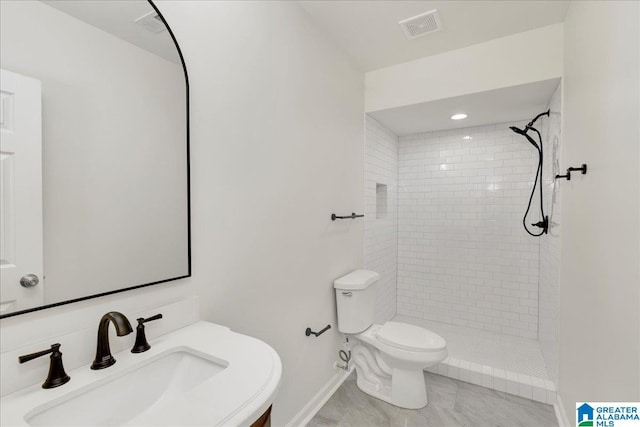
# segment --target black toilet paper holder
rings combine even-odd
[[[306,328],[305,333],[306,336],[314,335],[317,337],[319,336],[331,328],[331,325],[327,325],[327,326],[318,332],[313,332],[310,327]]]

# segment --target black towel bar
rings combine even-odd
[[[352,213],[351,215],[347,216],[339,216],[334,213],[334,214],[331,215],[331,220],[334,221],[337,219],[353,219],[357,218],[364,217],[364,214],[360,215],[355,214],[357,213]]]

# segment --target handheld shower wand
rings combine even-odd
[[[539,114],[532,120],[528,123],[523,130],[511,125],[510,129],[514,132],[525,137],[531,145],[533,145],[537,150],[539,159],[533,186],[531,194],[529,199],[528,206],[523,217],[523,226],[529,235],[536,237],[539,237],[548,232],[549,223],[548,218],[544,213],[543,198],[542,168],[543,166],[543,146],[540,133],[537,129],[533,127],[534,123],[541,117],[550,115],[550,110]],[[530,225],[543,229],[540,233],[532,233],[527,226],[526,222],[538,182],[540,186],[539,192],[540,194],[540,211],[542,219],[538,222]],[[532,131],[536,133],[538,137],[538,143],[527,132]]]

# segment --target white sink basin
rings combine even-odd
[[[46,390],[41,388],[39,383],[3,397],[0,402],[0,426],[183,426],[191,425],[222,426],[248,426],[258,419],[274,400],[281,379],[282,367],[277,353],[263,342],[209,322],[200,321],[160,337],[148,337],[152,348],[145,353],[134,354],[127,350],[113,354],[118,362],[109,368],[93,371],[87,365],[68,371],[71,380],[62,386]]]
[[[136,424],[136,419],[152,419],[155,412],[225,369],[228,364],[222,361],[213,361],[186,349],[179,349],[164,355],[131,372],[121,372],[102,382],[89,385],[61,401],[54,401],[35,409],[24,417],[30,426],[78,425],[83,426],[107,426],[129,424]]]

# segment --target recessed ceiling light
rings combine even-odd
[[[464,136],[463,139],[464,140],[471,140],[472,138],[471,136],[467,135],[468,136]]]
[[[461,120],[467,118],[467,115],[463,113],[458,113],[451,116],[452,121],[453,120]]]

